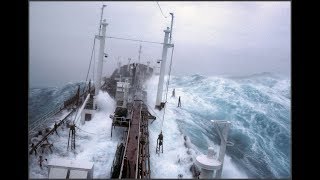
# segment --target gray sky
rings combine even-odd
[[[291,66],[291,23],[291,2],[285,2],[181,2],[159,2],[164,14],[169,17],[164,18],[155,2],[141,1],[143,2],[104,2],[107,6],[104,11],[104,17],[107,21],[107,36],[112,36],[162,42],[164,35],[163,30],[170,25],[170,12],[174,13],[175,17],[173,31],[173,41],[175,45],[172,74],[177,75],[188,75],[196,73],[206,75],[227,74],[240,75],[264,72],[274,72],[290,76]],[[69,82],[85,80],[89,64],[94,35],[97,34],[102,2],[29,2],[29,70],[30,86],[59,86]],[[109,75],[116,67],[118,55],[122,64],[127,63],[129,57],[137,60],[140,43],[106,38],[106,51],[109,55],[104,64],[103,75]],[[142,44],[141,62],[145,62],[149,60],[153,63],[161,57],[162,46],[155,44]],[[171,50],[169,50],[167,63],[169,64]],[[99,46],[97,42],[96,51],[96,60]]]

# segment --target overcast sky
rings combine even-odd
[[[175,15],[172,40],[175,45],[172,75],[188,75],[196,73],[206,75],[228,74],[235,75],[242,75],[263,72],[273,72],[290,76],[291,66],[291,2],[190,2],[166,2],[160,1],[159,3],[163,12],[167,18],[163,17],[156,2],[141,1],[143,2],[104,2],[107,6],[104,11],[104,17],[107,21],[107,36],[123,37],[150,41],[163,42],[164,34],[163,30],[170,25],[170,11]],[[85,80],[89,64],[94,35],[97,34],[102,2],[31,2],[29,4],[29,80],[31,87],[48,86],[59,86],[68,82],[81,81]],[[106,51],[109,56],[104,64],[103,75],[110,75],[116,67],[118,56],[123,64],[127,63],[130,56],[136,62],[140,43],[106,38]],[[156,60],[161,58],[162,45],[142,43],[141,62],[151,61],[154,65]],[[169,64],[171,50],[169,50],[167,63]],[[99,46],[97,42],[96,51],[96,60]],[[93,70],[89,73],[92,77]]]

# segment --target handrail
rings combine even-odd
[[[49,119],[54,115],[61,111],[62,110],[60,106],[59,108],[54,109],[40,118],[36,120],[36,121],[29,125],[29,132],[32,132],[33,131],[44,123],[48,121],[48,119]],[[41,124],[37,124],[40,122],[42,122]]]
[[[79,110],[77,115],[76,116],[74,123],[75,124],[81,116],[80,116],[87,102],[90,97],[90,94],[88,94],[83,104]]]
[[[123,169],[124,161],[125,156],[128,142],[130,131],[130,126],[131,128],[130,122],[129,120],[129,125],[128,132],[127,136],[126,143],[124,151],[124,156],[123,156],[121,165],[119,179],[121,179]],[[131,120],[133,116],[133,113],[131,113]]]
[[[65,108],[65,102],[70,100],[74,98],[76,96],[74,95],[72,96],[71,96],[66,100],[64,102],[57,105],[55,107],[52,111],[46,112],[46,114],[45,114],[33,122],[28,126],[32,126],[31,127],[35,125],[33,124],[36,124],[42,120],[50,117],[60,111]]]
[[[141,101],[140,103],[140,108],[139,113],[140,111],[139,117],[138,132],[139,132],[138,137],[138,143],[137,152],[138,150],[137,154],[136,161],[135,179],[139,178],[138,177],[138,173],[139,161],[138,162],[139,158],[140,152],[139,154],[140,148],[140,138],[141,134],[140,129],[140,123],[142,106]]]
[[[60,112],[56,109],[53,109],[52,111],[48,113],[41,117],[42,118],[36,119],[38,120],[29,125],[30,126],[32,127],[33,126],[39,122],[44,119],[46,119],[50,117],[56,113],[56,112]]]
[[[112,164],[110,173],[110,177],[112,177],[114,164],[115,164],[115,161],[117,157],[116,158],[117,154],[117,151],[120,145],[120,142],[118,142],[117,146],[117,150],[116,150]]]
[[[40,126],[45,122],[47,122],[49,118],[50,118],[54,115],[66,108],[65,106],[65,102],[75,98],[74,97],[77,95],[72,95],[66,100],[64,102],[57,105],[56,106],[52,111],[48,111],[42,116],[37,119],[30,124],[28,125],[29,129],[29,135],[31,132],[35,132],[33,131]],[[88,90],[86,91],[79,96],[81,97],[87,94],[88,92]],[[41,124],[38,123],[42,122],[41,123]]]
[[[35,146],[33,146],[29,152],[30,153],[32,153],[33,150],[38,148],[38,147],[42,142],[46,140],[49,135],[53,133],[54,130],[55,132],[56,128],[52,128]],[[74,108],[70,113],[61,120],[60,121],[57,125],[58,128],[66,118],[67,119],[75,110]]]
[[[29,125],[30,126],[31,126],[41,120],[47,118],[45,117],[49,117],[52,113],[53,115],[53,112],[57,111],[58,107],[61,108],[60,106],[61,104],[60,105],[55,107],[56,108],[50,111],[47,111],[44,115],[40,117]]]

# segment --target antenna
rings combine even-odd
[[[131,75],[130,66],[131,58],[128,58],[128,61],[127,70]]]
[[[120,56],[117,57],[118,70],[118,74],[120,74],[121,68],[121,65]],[[120,76],[121,76],[122,75],[120,75]],[[120,79],[120,81],[121,81],[121,80]]]

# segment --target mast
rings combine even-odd
[[[172,35],[173,21],[174,17],[173,13],[170,13],[171,17],[172,17],[171,20],[171,26],[170,31],[171,29],[170,35],[170,39],[169,43],[171,44],[172,39]]]
[[[162,55],[160,72],[159,79],[158,87],[157,92],[157,96],[156,103],[155,107],[161,110],[162,97],[163,89],[164,78],[166,65],[167,53],[168,48],[173,47],[173,44],[171,44],[172,36],[173,21],[174,17],[173,13],[170,13],[171,17],[171,28],[167,27],[167,28],[168,29],[164,30],[165,34],[163,46]],[[168,43],[169,37],[169,33],[170,35],[170,40]]]
[[[99,24],[100,22],[99,27],[98,34],[100,37],[101,27],[102,23],[103,11],[106,6],[107,5],[103,5],[102,7],[100,19]]]
[[[162,99],[163,87],[164,80],[165,70],[167,55],[167,51],[169,46],[168,42],[170,30],[168,26],[166,30],[164,30],[165,33],[163,46],[162,55],[161,64],[159,80],[157,92],[156,107],[159,107],[157,108],[161,109],[161,103]]]
[[[142,47],[140,43],[139,49],[138,62],[140,65],[140,61],[141,49]]]
[[[129,72],[129,76],[131,76],[131,71],[130,66],[131,58],[128,58],[128,60],[127,71]]]
[[[119,55],[117,59],[118,63],[117,61],[118,67],[118,74],[120,74],[121,66],[120,56]]]
[[[106,27],[108,24],[107,24],[105,19],[104,19],[101,25],[102,25],[102,35],[96,36],[96,38],[100,40],[100,44],[98,60],[97,72],[97,76],[95,86],[95,96],[98,95],[99,90],[101,86],[102,71],[103,65],[104,49],[105,45],[105,41]]]
[[[105,18],[102,22],[103,12],[103,10],[106,5],[103,5],[102,7],[100,21],[99,34],[95,36],[100,42],[98,60],[96,81],[95,84],[95,94],[94,103],[94,107],[96,107],[96,96],[98,95],[101,85],[102,74],[103,64],[104,53],[105,45],[106,31],[106,27],[108,24],[107,25],[106,20]],[[105,57],[107,57],[106,54]]]

